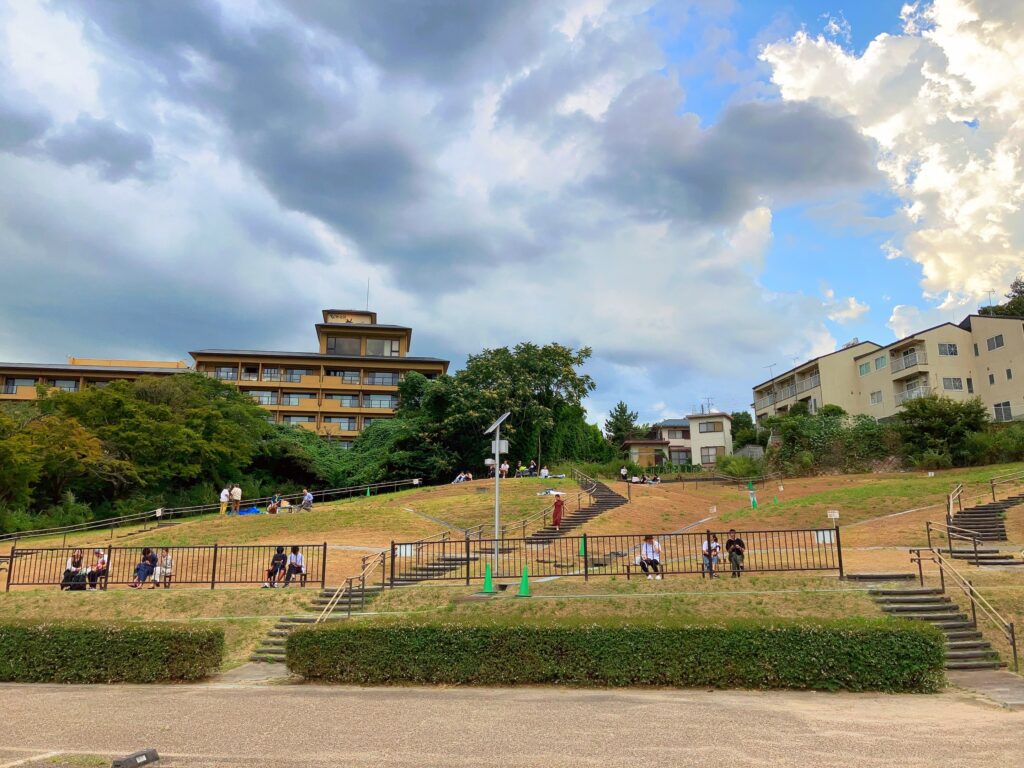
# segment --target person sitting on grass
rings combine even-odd
[[[550,477],[550,472],[546,465],[541,468],[539,477],[546,479]]]
[[[641,548],[639,563],[642,570],[647,576],[648,580],[656,579],[661,580],[662,576],[659,570],[662,555],[660,544],[653,535],[648,534],[644,538]]]
[[[712,534],[710,539],[705,539],[702,546],[702,553],[703,565],[702,576],[706,573],[712,578],[716,578],[715,568],[719,561],[719,556],[721,548],[716,534]]]
[[[66,562],[66,566],[60,586],[61,590],[82,590],[86,588],[86,567],[84,563],[84,555],[82,549],[75,549]]]
[[[169,588],[171,576],[173,575],[173,558],[168,547],[162,548],[157,560],[157,564],[153,573],[153,583],[151,589],[155,589],[162,584],[165,588]]]
[[[287,570],[285,575],[284,586],[288,586],[293,576],[298,575],[305,575],[305,570],[304,559],[299,547],[295,545],[291,547],[291,553],[288,557]]]
[[[148,546],[142,549],[140,561],[137,565],[134,572],[135,578],[130,585],[133,588],[138,589],[147,581],[151,578],[157,565],[157,557]]]
[[[461,472],[455,477],[451,484],[460,484],[466,482],[465,473]]]
[[[282,498],[279,492],[273,494],[268,505],[267,510],[267,514],[276,514],[281,505]]]
[[[93,553],[93,564],[89,570],[88,574],[89,590],[96,590],[98,581],[107,577],[108,573],[108,564],[106,555],[103,549],[96,548]]]
[[[266,581],[261,588],[274,588],[286,569],[288,557],[284,554],[284,546],[278,546],[271,560],[270,566],[266,573]]]
[[[304,511],[308,511],[312,510],[313,502],[314,498],[312,493],[308,489],[303,489],[303,495],[301,503],[301,509]]]
[[[726,541],[725,547],[731,568],[731,574],[733,578],[739,578],[744,567],[745,547],[745,542],[734,529],[730,529],[728,537]]]

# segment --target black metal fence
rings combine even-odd
[[[166,548],[171,560],[170,572],[160,572],[162,586],[203,586],[259,584],[264,583],[276,545],[225,546],[215,544],[207,546],[180,546]],[[77,548],[63,547],[59,548],[12,548],[6,576],[6,591],[13,586],[37,586],[58,585],[62,583],[67,565]],[[94,579],[97,587],[104,588],[108,585],[127,585],[136,580],[136,570],[142,560],[143,547],[101,547],[107,563],[106,573]],[[304,561],[304,574],[294,576],[291,581],[303,587],[307,583],[323,586],[326,578],[327,543],[298,545]],[[96,560],[94,548],[84,549],[83,566],[87,569],[92,567]],[[163,548],[150,548],[158,557],[164,552]],[[291,545],[286,545],[284,554],[291,555]]]
[[[581,577],[619,575],[629,577],[641,571],[639,562],[644,534],[589,536],[584,534],[538,541],[530,538],[498,540],[498,555],[495,559],[495,540],[469,538],[391,544],[390,583],[424,580],[460,580],[466,583],[484,578],[486,565],[491,564],[493,578],[518,578],[526,566],[531,577],[565,576]],[[840,577],[844,576],[839,527],[830,528],[745,531],[737,532],[745,545],[743,572],[837,571]],[[709,570],[728,572],[731,566],[725,544],[728,533],[705,531],[701,532],[664,534],[655,537],[661,548],[660,573],[707,575]],[[706,563],[702,546],[716,534],[721,548],[716,562]]]

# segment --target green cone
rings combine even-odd
[[[519,590],[516,596],[519,597],[530,597],[528,574],[528,567],[524,564]]]
[[[485,570],[484,584],[482,593],[489,594],[493,594],[495,591],[492,581],[492,571],[490,563],[485,563]]]

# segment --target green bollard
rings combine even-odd
[[[495,592],[492,581],[492,571],[490,563],[485,563],[485,570],[484,585],[482,590],[482,594],[494,594]]]
[[[528,567],[524,564],[519,590],[516,597],[530,597],[528,574]]]

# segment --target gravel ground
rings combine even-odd
[[[152,746],[164,756],[158,766],[194,768],[223,765],[270,766],[481,766],[683,766],[722,763],[731,766],[827,766],[831,767],[1023,765],[1024,712],[999,709],[954,691],[932,696],[724,691],[624,691],[537,688],[509,689],[364,688],[299,685],[259,685],[221,684],[180,686],[108,686],[0,685],[3,714],[0,730],[0,766],[80,767],[99,764],[82,756],[124,754]]]

